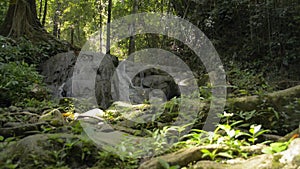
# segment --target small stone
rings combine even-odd
[[[90,110],[86,112],[79,115],[80,116],[84,116],[97,117],[101,117],[99,118],[104,117],[105,114],[103,110],[99,109],[93,109],[91,110]]]

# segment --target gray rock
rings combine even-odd
[[[150,95],[148,94],[152,93],[152,97],[154,97],[155,92],[151,91],[158,90],[163,92],[156,96],[159,97],[164,100],[166,99],[169,100],[174,97],[176,96],[180,96],[180,92],[178,86],[172,76],[160,70],[154,69],[146,69],[146,70],[136,75],[133,79],[133,90],[136,90],[136,92],[131,91],[131,95],[135,93],[135,95],[131,101],[138,104],[142,103],[146,100],[150,100]],[[164,95],[162,98],[161,95],[159,95],[163,93]]]
[[[80,114],[79,114],[77,118],[86,118],[90,117],[91,118],[95,118],[101,121],[103,121],[102,116],[103,118],[104,114],[103,110],[99,109],[93,109],[91,110],[90,110],[84,113]]]
[[[134,104],[140,104],[147,100],[149,101],[153,97],[163,100],[169,100],[174,97],[178,97],[182,93],[187,94],[189,90],[194,92],[194,88],[184,86],[189,86],[191,75],[183,70],[173,65],[169,67],[160,66],[156,69],[148,65],[140,64],[129,61],[121,62],[116,70],[116,66],[118,62],[116,57],[109,55],[101,55],[100,53],[90,52],[81,52],[78,57],[72,52],[67,53],[61,53],[51,58],[43,64],[41,66],[42,73],[45,77],[45,82],[51,90],[54,97],[74,97],[80,100],[88,100],[91,104],[96,105],[98,104],[102,109],[107,109],[113,101],[123,101],[130,102]],[[157,90],[161,91],[157,96],[153,90]],[[171,72],[173,74],[168,74],[167,72]],[[164,97],[160,95],[164,93]]]
[[[57,168],[57,158],[54,157],[55,153],[59,153],[60,162],[67,163],[70,168],[80,168],[85,165],[86,162],[82,162],[81,158],[76,155],[76,153],[80,154],[82,149],[89,147],[89,152],[96,156],[99,150],[92,142],[88,142],[87,138],[82,136],[75,135],[63,133],[57,134],[38,134],[26,137],[20,140],[7,146],[4,150],[0,152],[0,158],[1,168],[8,168],[7,166],[5,167],[3,162],[10,160],[18,164],[18,168],[47,168],[50,166]],[[72,143],[72,149],[76,150],[76,152],[70,151],[66,151],[65,145]],[[63,158],[61,153],[69,153],[65,155],[69,158]]]
[[[300,169],[300,139],[294,139],[289,146],[289,148],[285,151],[284,151],[279,154],[283,156],[279,159],[279,161],[280,163],[292,166],[298,166]]]
[[[51,94],[55,97],[61,97],[69,95],[71,95],[71,90],[63,90],[63,88],[72,88],[68,86],[65,86],[67,81],[72,78],[75,63],[77,58],[74,52],[69,52],[67,53],[61,53],[56,55],[52,57],[40,66],[41,70],[42,70],[41,74],[46,77],[45,78],[45,82],[51,90]],[[67,85],[70,85],[69,81]]]
[[[104,55],[104,57],[98,53],[88,52],[84,52],[80,53],[78,57],[72,51],[67,53],[61,53],[56,55],[52,57],[40,66],[40,68],[42,71],[41,75],[45,76],[45,82],[50,90],[54,98],[67,97],[85,98],[88,99],[92,96],[94,100],[93,103],[97,104],[103,108],[107,108],[111,103],[112,99],[111,94],[111,78],[113,74],[118,61],[116,57],[109,55]]]
[[[101,62],[101,63],[97,71],[95,87],[95,92],[98,104],[99,105],[103,108],[105,109],[107,108],[111,105],[112,101],[111,87],[112,83],[112,78],[115,71],[114,58],[116,57],[112,57],[109,55],[105,55],[105,56]]]

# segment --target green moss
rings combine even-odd
[[[300,155],[296,156],[295,156],[292,162],[294,164],[298,166],[300,166]]]
[[[281,159],[282,155],[274,155],[272,162],[272,169],[281,169],[283,166],[284,165],[279,162],[279,159]]]

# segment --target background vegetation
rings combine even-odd
[[[21,121],[20,114],[24,117],[22,108],[35,107],[41,109],[32,111],[34,113],[27,112],[26,116],[39,116],[45,112],[41,110],[56,108],[63,113],[67,114],[62,119],[72,119],[76,111],[71,102],[64,105],[51,103],[42,77],[39,73],[38,66],[46,60],[58,53],[70,50],[78,52],[87,39],[101,27],[112,20],[134,13],[145,12],[155,12],[171,14],[184,18],[200,28],[212,42],[220,56],[226,70],[228,85],[229,97],[237,97],[257,95],[264,100],[267,93],[277,90],[292,87],[300,84],[300,2],[295,0],[157,0],[37,0],[0,1],[0,25],[5,25],[5,17],[10,5],[20,2],[36,3],[36,13],[42,30],[49,33],[49,36],[32,39],[25,35],[20,37],[0,35],[0,127],[7,121]],[[293,98],[282,110],[278,110],[267,102],[258,105],[257,110],[244,111],[228,107],[222,116],[222,120],[213,135],[195,128],[189,135],[182,136],[181,141],[175,146],[174,150],[184,147],[223,143],[234,148],[220,153],[213,150],[202,150],[203,158],[215,159],[240,157],[245,158],[254,154],[242,151],[241,146],[253,145],[262,140],[261,136],[267,132],[283,135],[298,127],[300,102],[298,98]],[[199,81],[198,85],[204,101],[209,102],[211,95],[209,91],[211,87],[207,82],[207,72],[198,57],[184,44],[171,38],[160,35],[148,34],[143,34],[123,40],[116,45],[112,47],[111,54],[117,56],[120,60],[125,58],[132,52],[146,48],[161,48],[169,51],[180,57],[192,69]],[[112,163],[116,163],[116,168],[129,167],[136,168],[141,159],[134,158],[116,157],[112,154],[105,152],[94,152],[87,146],[81,158],[81,164],[87,156],[93,162],[98,161],[103,166],[110,167]],[[68,165],[68,158],[78,144],[61,142],[61,149],[55,156],[60,164],[50,164],[61,167]],[[54,133],[58,131],[67,131],[73,134],[78,134],[82,132],[82,128],[77,124],[70,124],[71,129],[58,129],[54,126],[47,126],[42,129],[44,133]],[[168,126],[160,130],[154,125],[148,128],[151,136],[158,138],[167,133]],[[264,151],[268,153],[280,152],[287,147],[289,141],[278,145],[274,144]],[[175,98],[166,104],[166,109],[173,110],[180,98]],[[135,147],[130,144],[119,148],[127,156],[128,150]],[[116,117],[112,115],[105,118],[114,122],[118,122]],[[8,161],[6,166],[17,167],[12,161]],[[52,139],[50,146],[55,145],[56,139]],[[171,168],[168,163],[161,162],[167,168]],[[0,142],[5,139],[0,134]],[[36,165],[44,166],[36,160]],[[5,138],[7,145],[10,138]],[[0,143],[0,148],[6,147]],[[10,112],[17,112],[12,116]],[[289,118],[287,114],[294,114]],[[282,125],[288,121],[289,125]]]

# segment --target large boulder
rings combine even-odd
[[[19,168],[47,168],[51,166],[59,169],[59,166],[68,165],[69,168],[85,168],[92,167],[97,161],[96,157],[99,150],[94,144],[85,137],[77,135],[62,133],[57,134],[38,134],[26,137],[11,144],[4,148],[4,150],[0,152],[0,168],[10,168],[9,166],[15,165]]]
[[[158,89],[162,91],[165,95],[168,100],[169,100],[174,97],[180,95],[180,92],[178,86],[172,76],[167,73],[166,72],[154,69],[148,69],[144,71],[139,74],[144,74],[144,76],[142,79],[140,76],[136,76],[134,80],[134,85],[136,86],[140,85],[147,89],[147,88],[154,89]]]
[[[101,55],[100,53],[90,52],[81,52],[78,57],[72,52],[60,53],[53,57],[52,57],[40,66],[42,73],[45,77],[45,82],[51,90],[53,97],[72,97],[88,99],[92,98],[94,99],[88,101],[93,104],[97,103],[101,108],[105,109],[109,107],[113,101],[126,101],[135,104],[140,104],[147,100],[152,100],[157,98],[166,101],[174,97],[179,97],[182,93],[186,94],[188,90],[194,91],[194,88],[189,87],[192,82],[188,82],[192,79],[192,73],[189,74],[183,70],[174,66],[153,68],[151,65],[142,66],[135,66],[136,63],[129,61],[121,62],[118,66],[118,61],[116,57],[109,55]]]
[[[112,78],[115,71],[116,61],[115,62],[116,57],[108,55],[105,55],[105,56],[102,60],[97,70],[95,88],[95,92],[97,100],[98,105],[105,109],[109,107],[111,104],[113,100],[111,92]]]
[[[111,103],[112,99],[111,94],[111,78],[118,62],[117,58],[113,56],[109,55],[104,55],[103,59],[99,59],[100,55],[96,53],[90,53],[88,54],[84,53],[76,56],[74,52],[67,52],[58,54],[52,57],[40,66],[42,72],[41,74],[45,76],[45,82],[48,86],[54,98],[67,97],[72,97],[91,96],[95,97],[98,104],[100,106],[103,108],[107,108]],[[86,84],[74,84],[74,80],[81,78],[77,73],[87,73],[86,70],[90,70],[97,75],[95,77],[89,74],[83,74],[84,78],[88,78],[83,80]],[[92,56],[94,63],[92,68],[84,69],[90,66],[88,62],[84,61],[86,56]],[[79,64],[86,64],[75,67],[77,61],[83,61]],[[74,72],[76,77],[74,78]],[[76,69],[76,72],[73,70]]]
[[[115,100],[121,101],[125,101],[130,102],[134,104],[140,104],[146,101],[151,100],[151,97],[157,97],[165,101],[170,100],[171,98],[180,96],[180,92],[179,87],[175,80],[171,75],[166,72],[159,69],[152,68],[146,69],[142,70],[144,69],[140,67],[134,67],[134,63],[129,61],[125,61],[126,67],[122,64],[125,68],[119,68],[119,72],[117,72],[117,76],[115,80],[115,90],[113,91],[116,99]]]
[[[49,59],[44,63],[41,66],[40,64],[41,74],[46,77],[45,78],[44,80],[50,89],[53,96],[55,97],[70,96],[71,94],[71,76],[72,78],[75,62],[76,64],[77,56],[73,53],[75,52],[68,52],[66,53],[60,53],[54,56]],[[64,85],[65,86],[70,86],[70,90],[63,90]]]

